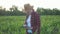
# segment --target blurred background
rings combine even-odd
[[[0,34],[25,34],[26,32],[24,28],[22,26],[24,23],[26,18],[26,14],[22,12],[22,9],[24,9],[24,4],[27,4],[28,3],[32,5],[33,7],[34,5],[34,10],[38,12],[40,14],[41,26],[41,34],[60,34],[60,7],[59,3],[60,5],[60,0],[0,0]]]

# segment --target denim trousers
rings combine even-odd
[[[29,33],[27,34],[31,34],[33,33]]]

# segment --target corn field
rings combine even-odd
[[[23,23],[24,24],[26,17],[24,16],[0,16],[0,34],[25,34],[26,33],[25,28],[22,27]],[[42,34],[60,34],[60,16],[58,15],[42,15],[40,16],[41,24],[41,31],[40,29],[41,33]]]

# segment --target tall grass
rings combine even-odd
[[[0,34],[25,34],[26,32],[24,28],[22,27],[20,27],[24,24],[26,17],[24,16],[0,16]],[[46,15],[48,16],[43,16],[39,17],[41,18],[41,34],[60,34],[60,16],[58,15],[54,16],[56,15],[50,16],[52,15]]]

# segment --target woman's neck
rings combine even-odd
[[[31,15],[32,11],[31,9],[28,13],[28,15]]]

